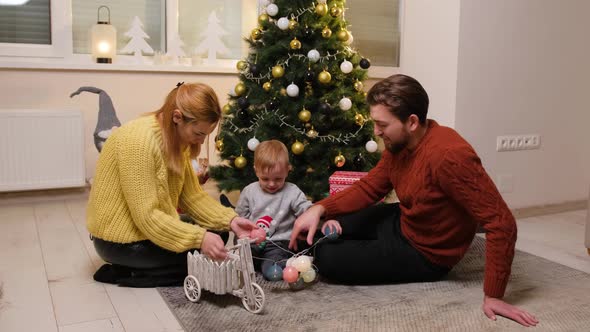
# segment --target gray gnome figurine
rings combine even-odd
[[[94,136],[94,142],[97,149],[100,152],[104,143],[111,134],[113,129],[120,127],[122,125],[117,117],[111,98],[104,90],[94,87],[85,86],[81,87],[70,95],[71,98],[83,92],[91,92],[99,95],[99,109],[97,123],[93,136]]]

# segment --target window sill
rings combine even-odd
[[[238,75],[236,67],[237,60],[218,60],[215,65],[209,65],[202,63],[196,65],[182,64],[153,64],[153,57],[144,57],[145,63],[140,64],[136,63],[134,58],[130,56],[118,56],[112,64],[100,64],[92,62],[89,56],[85,55],[79,55],[69,58],[44,58],[22,57],[4,57],[0,56],[0,69],[25,69],[81,71],[100,71],[107,72],[111,71],[144,72],[155,72],[186,73],[223,74]],[[373,66],[369,68],[369,79],[381,79],[400,72],[399,67],[387,67]],[[198,59],[199,63],[204,60]]]

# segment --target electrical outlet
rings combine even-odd
[[[506,151],[514,151],[523,150],[538,149],[540,148],[541,140],[540,135],[536,134],[532,134],[528,135],[520,135],[498,136],[497,139],[497,152]]]

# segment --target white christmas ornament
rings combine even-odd
[[[259,1],[260,7],[265,7],[269,5],[270,3],[270,1],[268,0],[261,0]]]
[[[316,62],[320,59],[320,53],[315,49],[313,49],[308,52],[307,56],[309,59],[311,61],[315,63]]]
[[[350,99],[346,97],[344,97],[339,101],[339,105],[340,109],[344,110],[345,111],[350,110],[352,106],[352,103]]]
[[[235,92],[235,88],[230,88],[228,92],[229,95],[233,97],[236,97],[237,96]]]
[[[297,85],[293,83],[291,83],[286,89],[288,96],[293,97],[297,97],[299,94],[299,89]]]
[[[201,42],[195,49],[195,53],[199,54],[207,52],[208,56],[204,63],[210,65],[217,63],[216,53],[225,54],[229,52],[229,50],[225,45],[221,38],[223,36],[227,35],[227,33],[223,28],[214,10],[209,16],[208,20],[208,24],[205,30],[200,35],[205,38]]]
[[[274,16],[279,13],[278,12],[279,10],[277,5],[273,3],[271,3],[266,7],[266,11],[268,15],[273,16]]]
[[[139,18],[140,17],[135,16],[131,24],[131,28],[124,35],[130,38],[128,44],[120,51],[123,53],[134,53],[136,63],[143,63],[143,58],[142,53],[151,54],[155,52],[145,39],[151,38],[143,31],[143,24]]]
[[[249,150],[254,151],[256,151],[255,150],[259,144],[260,143],[259,140],[254,137],[249,140],[248,139],[247,145]]]
[[[340,67],[341,71],[346,74],[350,73],[353,69],[353,65],[350,61],[346,60],[345,60],[341,63]]]
[[[373,140],[371,140],[367,142],[365,147],[368,152],[372,153],[377,151],[378,147],[377,143]]]
[[[289,19],[286,17],[281,17],[276,23],[278,27],[282,30],[287,30],[289,27]]]

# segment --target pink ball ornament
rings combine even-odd
[[[264,229],[260,228],[255,228],[257,229],[253,229],[250,233],[250,238],[255,240],[255,244],[259,244],[266,240],[266,233]]]
[[[291,266],[287,266],[283,271],[283,280],[288,283],[292,283],[298,280],[299,274],[298,270]]]

